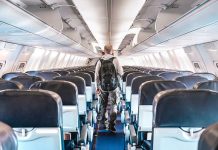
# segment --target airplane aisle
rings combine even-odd
[[[99,130],[97,131],[97,135],[94,140],[95,144],[94,144],[92,149],[95,150],[124,150],[125,144],[124,134],[123,129],[123,125],[120,120],[120,116],[119,114],[117,118],[116,129],[116,133],[113,133],[107,130]]]

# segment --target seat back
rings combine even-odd
[[[193,74],[193,72],[189,71],[177,71],[180,73],[184,76],[188,76]]]
[[[61,75],[62,76],[64,76],[70,73],[69,71],[61,70],[57,70],[52,72],[55,72]]]
[[[209,80],[214,80],[218,78],[214,75],[214,74],[206,72],[203,72],[199,73],[195,73],[191,75],[193,75],[200,76],[208,79]]]
[[[181,76],[183,77],[178,77],[174,80],[179,81],[185,84],[188,89],[192,89],[196,83],[201,82],[209,81],[205,78],[200,76]]]
[[[46,80],[51,80],[56,77],[61,76],[59,73],[47,71],[38,71],[40,72],[36,72],[35,71],[34,76],[40,77]]]
[[[0,120],[6,123],[13,128],[18,140],[18,150],[63,150],[62,142],[63,144],[62,121],[62,104],[61,99],[56,93],[48,91],[44,91],[40,90],[39,91],[19,90],[6,90],[0,92]]]
[[[7,73],[2,76],[2,79],[7,80],[9,80],[15,77],[20,76],[27,76],[27,74],[26,73],[18,72],[9,72],[11,73]]]
[[[157,75],[166,71],[161,70],[152,70],[148,72],[150,73],[149,74],[153,75]]]
[[[2,122],[0,122],[0,149],[3,150],[16,150],[18,149],[17,138],[12,128],[6,124]]]
[[[172,150],[182,150],[186,149],[191,150],[197,150],[198,141],[202,132],[203,132],[204,128],[218,121],[218,115],[213,115],[218,113],[218,100],[217,102],[218,93],[214,91],[204,90],[168,90],[159,93],[155,96],[153,104],[153,150],[159,150],[163,149]]]
[[[0,90],[13,89],[22,89],[23,87],[21,84],[16,82],[4,80],[0,80]]]
[[[172,89],[184,89],[186,88],[184,84],[178,81],[174,81],[166,80],[167,81],[161,80],[152,80],[154,81],[150,81],[144,82],[140,87],[139,94],[139,98],[138,117],[138,126],[141,131],[152,131],[152,106],[155,95],[162,91]],[[144,119],[145,117],[146,115],[146,119]]]
[[[78,103],[79,111],[79,115],[86,115],[87,106],[86,103],[86,95],[85,80],[82,78],[78,76],[60,76],[62,77],[57,77],[52,80],[59,80],[68,81],[73,83],[77,86],[78,92]]]
[[[162,72],[164,73],[159,73],[161,74],[157,75],[165,79],[166,80],[172,80],[178,77],[182,76],[184,75],[179,72]]]
[[[204,89],[216,91],[218,92],[218,81],[216,80],[212,80],[214,81],[209,81],[198,83],[193,87],[196,89]]]
[[[44,80],[40,77],[32,76],[18,76],[13,78],[12,77],[11,81],[15,81],[18,82],[23,85],[23,89],[29,89],[30,86],[34,83],[38,81],[40,81]]]
[[[77,132],[77,131],[79,128],[79,112],[77,104],[77,100],[78,92],[76,85],[74,83],[67,81],[62,81],[54,80],[52,81],[40,81],[33,84],[32,83],[31,89],[40,89],[52,91],[56,93],[61,97],[63,106],[63,128],[65,132]]]
[[[208,127],[201,135],[200,139],[198,143],[198,150],[218,150],[218,124],[216,124],[218,123],[214,124]]]
[[[79,72],[75,72],[77,73],[71,73],[67,76],[77,76],[81,77],[85,80],[86,88],[86,92],[85,95],[86,93],[86,98],[87,102],[92,102],[92,80],[91,76],[87,73]]]
[[[95,73],[91,71],[82,71],[83,73],[87,73],[91,76],[92,82],[91,81],[92,93],[92,99],[96,99],[96,93],[95,80]]]
[[[126,84],[126,91],[125,89],[126,93],[126,101],[128,101],[128,103],[131,99],[131,87],[133,79],[140,76],[148,76],[148,74],[140,72],[134,72],[132,73],[131,73],[127,75]]]
[[[163,80],[163,78],[156,76],[148,75],[150,76],[141,76],[134,78],[134,79],[131,86],[132,87],[131,90],[131,114],[137,115],[138,113],[139,97],[139,89],[141,85],[145,82],[155,80]]]
[[[136,71],[128,71],[124,72],[124,73],[122,77],[123,84],[122,85],[122,90],[125,95],[126,93],[126,83],[127,75],[134,72],[138,72]]]

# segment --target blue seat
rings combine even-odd
[[[162,70],[152,70],[148,72],[150,73],[148,74],[155,75],[159,75],[161,73],[166,72]]]
[[[13,89],[22,89],[23,87],[23,85],[17,82],[4,80],[0,80],[0,90]]]
[[[2,122],[0,122],[0,146],[1,150],[16,150],[18,149],[17,138],[12,128],[6,124]]]
[[[63,150],[63,144],[62,146],[63,141],[62,122],[62,102],[60,97],[56,93],[48,91],[38,90],[40,91],[18,90],[6,90],[0,92],[0,121],[4,122],[13,128],[18,140],[18,150]]]
[[[200,76],[195,76],[189,75],[191,76],[184,76],[178,77],[174,80],[179,81],[185,84],[188,89],[193,89],[194,85],[199,82],[204,82],[209,80],[205,78]]]
[[[214,123],[218,122],[218,115],[213,115],[218,113],[218,100],[217,102],[218,93],[214,91],[204,90],[168,90],[160,93],[155,97],[153,104],[153,132],[153,150],[158,150],[162,149],[171,150],[185,150],[183,149],[192,150],[197,150],[198,142],[200,136],[204,129]]]
[[[194,87],[196,89],[204,89],[216,91],[218,92],[218,80],[212,80],[214,81],[209,81],[197,83]]]
[[[71,73],[66,76],[77,76],[81,77],[85,80],[86,88],[86,93],[85,91],[87,103],[91,103],[93,99],[92,98],[92,80],[91,76],[87,73],[79,72],[75,72],[77,73]]]
[[[36,71],[30,72],[31,71],[27,72],[29,75],[34,76],[40,77],[46,80],[51,80],[56,77],[61,76],[59,73],[50,71]]]
[[[62,76],[64,76],[70,73],[69,71],[61,70],[56,70],[52,72],[55,72],[61,75]]]
[[[131,100],[131,86],[133,79],[139,76],[146,76],[150,75],[145,73],[139,72],[135,72],[128,74],[126,80],[126,91],[125,89],[126,93],[126,102],[130,102]]]
[[[164,73],[159,73],[161,74],[157,75],[165,79],[166,80],[172,80],[178,77],[183,76],[183,74],[179,72],[162,72]]]
[[[195,73],[191,75],[193,75],[200,76],[208,79],[209,80],[214,80],[218,78],[214,75],[214,74],[206,72],[203,72],[199,73]]]
[[[30,89],[40,89],[52,91],[56,93],[61,97],[63,106],[63,128],[65,132],[76,132],[77,134],[79,127],[79,112],[77,102],[78,91],[76,86],[74,83],[66,81],[62,81],[55,80],[51,81],[40,81],[35,83],[31,85]]]
[[[59,76],[61,77],[56,77],[52,80],[59,80],[68,81],[73,83],[77,86],[78,92],[78,103],[79,111],[79,115],[84,115],[86,116],[87,107],[86,100],[86,95],[85,80],[82,78],[78,76]]]
[[[44,80],[40,77],[32,76],[18,76],[16,77],[15,77],[11,79],[10,80],[10,81],[14,81],[18,82],[23,85],[23,89],[29,89],[30,86],[34,83],[38,81],[40,81]]]
[[[218,123],[214,124],[210,126],[207,128],[206,129],[201,135],[200,139],[198,143],[198,150],[218,150],[218,124],[216,124]]]
[[[4,74],[2,77],[2,79],[7,80],[9,80],[15,77],[20,76],[27,76],[28,74],[20,72],[11,72]]]

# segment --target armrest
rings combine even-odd
[[[91,125],[92,125],[92,114],[93,116],[92,111],[89,111],[87,117],[87,123]]]
[[[137,137],[135,129],[133,125],[129,125],[130,135],[130,142],[133,144],[137,144]]]
[[[87,125],[83,125],[80,138],[79,143],[81,145],[86,145],[87,141]]]

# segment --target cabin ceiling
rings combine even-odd
[[[172,32],[168,32],[167,28],[176,25],[180,18],[182,18],[204,4],[210,2],[217,2],[217,0],[9,0],[10,3],[14,4],[13,8],[17,7],[21,9],[4,15],[3,6],[1,4],[2,12],[0,18],[1,25],[0,32],[2,36],[1,40],[24,45],[37,46],[48,47],[54,48],[58,46],[58,49],[70,51],[73,53],[90,57],[94,57],[98,56],[98,50],[108,43],[112,44],[115,50],[120,50],[120,54],[127,55],[131,55],[137,53],[145,53],[147,49],[150,53],[152,50],[157,51],[158,48],[163,49],[172,48],[173,46],[182,47],[186,46],[183,38],[177,36],[179,28],[175,28]],[[22,23],[18,21],[18,13],[23,15],[23,19]],[[217,39],[209,37],[201,38],[206,41],[213,40]],[[187,29],[191,23],[193,22],[186,21]],[[6,34],[4,31],[8,29],[12,31]],[[195,32],[195,35],[204,35],[199,32]],[[2,4],[8,3],[8,1],[1,1]],[[196,20],[197,24],[202,23],[202,21]],[[40,29],[35,30],[35,26],[40,27]],[[203,19],[204,23],[206,23],[207,19]],[[208,18],[206,13],[204,17]],[[177,42],[176,38],[181,40]],[[16,36],[20,33],[20,37]],[[168,40],[173,38],[174,36],[174,40]],[[199,42],[203,40],[195,40]],[[190,27],[190,30],[195,29]],[[27,23],[23,24],[25,20]],[[157,48],[153,46],[158,45]],[[14,15],[16,17],[10,17]]]

